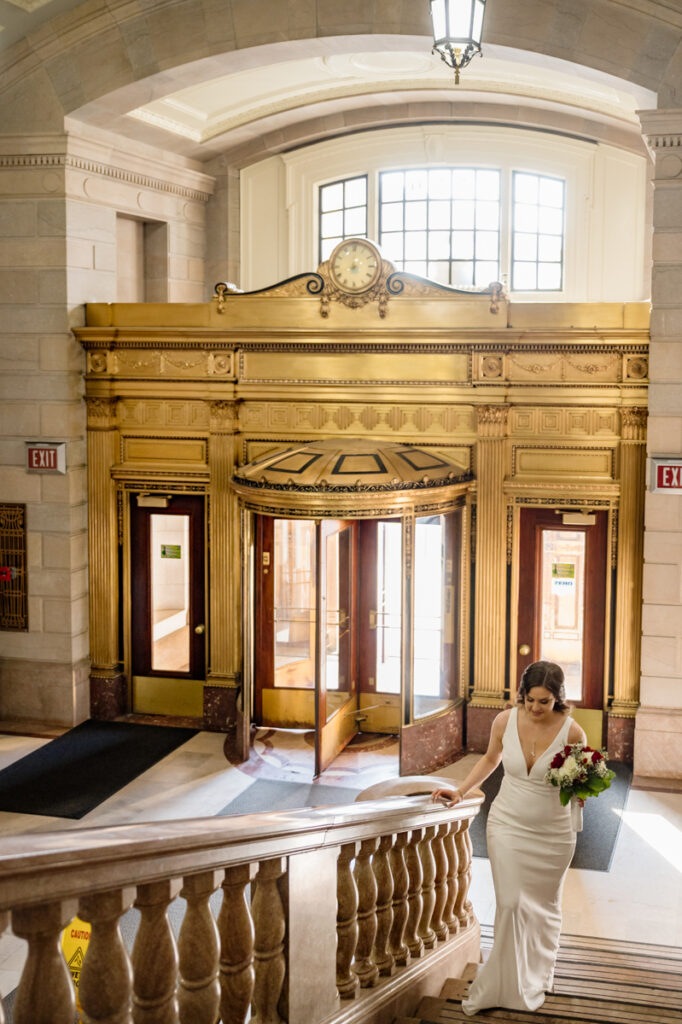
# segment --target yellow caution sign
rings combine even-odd
[[[81,1006],[79,998],[79,986],[82,967],[89,943],[91,934],[91,925],[76,917],[71,922],[64,930],[62,934],[62,951],[74,983],[77,1008],[79,1012],[79,1022]]]

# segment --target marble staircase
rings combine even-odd
[[[682,951],[679,947],[625,942],[564,935],[556,967],[553,993],[548,995],[541,1009],[532,1013],[498,1008],[482,1011],[471,1018],[462,1012],[461,1003],[480,967],[470,962],[458,979],[447,979],[438,997],[429,996],[421,1000],[415,1016],[397,1018],[395,1024],[455,1024],[472,1020],[485,1024],[618,1024],[675,1024],[682,1021]],[[482,928],[482,958],[486,958],[492,943],[492,929]]]

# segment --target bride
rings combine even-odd
[[[567,743],[587,742],[584,731],[569,715],[569,708],[565,702],[564,675],[560,665],[542,660],[527,666],[521,680],[516,707],[497,714],[492,726],[488,750],[457,789],[437,789],[432,796],[452,807],[478,786],[503,762],[504,778],[488,815],[487,839],[496,899],[493,948],[461,1007],[470,1016],[485,1008],[493,1007],[537,1011],[551,989],[561,926],[561,895],[564,878],[575,849],[576,835],[572,830],[570,808],[561,806],[558,789],[544,781],[545,773],[555,754]]]

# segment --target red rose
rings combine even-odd
[[[564,762],[564,755],[561,751],[555,755],[555,756],[551,763],[550,767],[554,769],[560,768]]]
[[[568,756],[572,751],[572,746],[567,744],[564,748],[563,752],[565,756]]]
[[[604,759],[603,755],[599,752],[598,751],[594,751],[592,759],[593,763],[595,763],[604,760]]]

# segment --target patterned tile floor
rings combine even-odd
[[[569,870],[563,896],[564,932],[682,946],[682,793],[631,790],[610,873]],[[134,822],[213,816],[260,778],[310,783],[313,779],[313,732],[261,729],[254,733],[250,760],[241,766],[231,765],[224,756],[224,736],[202,731],[78,821],[30,815],[0,813],[0,835],[22,834]],[[394,737],[361,735],[335,761],[317,782],[360,790],[398,774],[398,743]],[[0,939],[0,992],[7,993],[15,988],[25,959],[25,942],[7,934]],[[489,861],[475,858],[471,896],[481,923],[491,924],[494,917],[494,898]],[[48,742],[50,738],[0,733],[0,769]],[[438,773],[454,780],[464,778],[479,755],[470,754]]]

